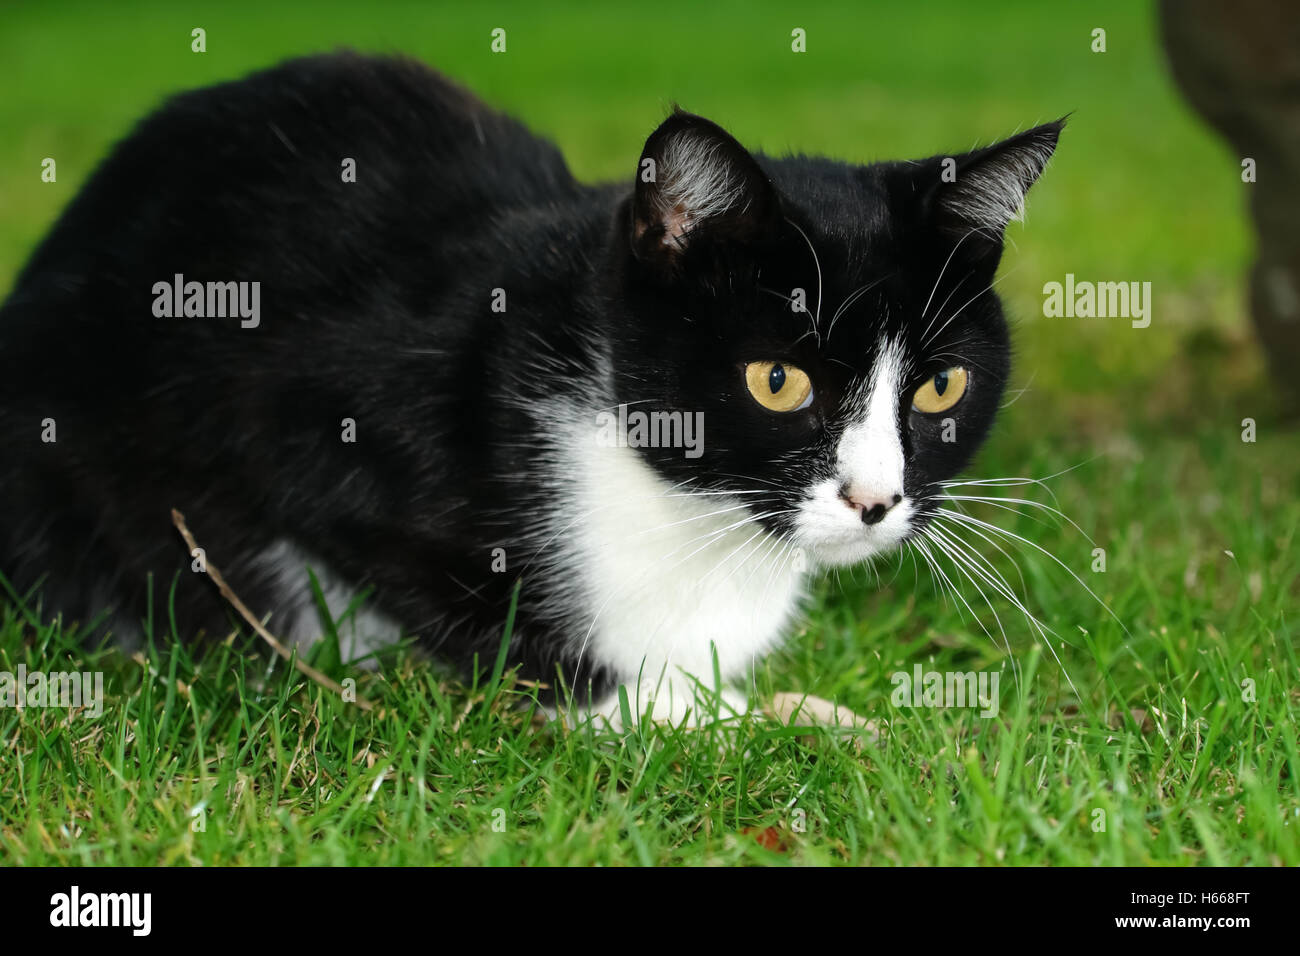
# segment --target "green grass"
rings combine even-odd
[[[58,709],[0,710],[0,861],[28,864],[732,863],[1300,864],[1300,686],[1295,623],[1300,609],[1300,442],[1278,412],[1242,311],[1250,241],[1237,162],[1180,105],[1164,72],[1149,9],[1129,2],[979,5],[947,0],[920,5],[825,4],[813,13],[766,4],[610,8],[571,4],[470,6],[313,4],[294,17],[269,4],[145,5],[132,17],[104,4],[9,5],[0,14],[0,255],[1,289],[109,145],[166,92],[240,74],[289,54],[339,46],[405,50],[441,67],[557,140],[584,177],[626,176],[645,137],[672,100],[723,121],[747,143],[862,160],[960,149],[1074,110],[1057,157],[1030,199],[1027,226],[1013,226],[1000,289],[1017,324],[1019,399],[1009,407],[971,477],[1054,476],[1044,487],[1002,489],[1061,507],[1088,536],[1042,513],[972,510],[1056,556],[1117,615],[1128,634],[1071,575],[1028,544],[1014,550],[1020,571],[986,542],[971,538],[1054,631],[1049,648],[1005,600],[992,603],[1011,640],[1008,656],[991,609],[948,567],[969,608],[951,598],[909,556],[823,582],[790,644],[759,667],[754,701],[781,690],[818,694],[884,725],[878,740],[781,725],[758,714],[703,732],[652,726],[622,736],[543,723],[509,673],[472,688],[403,650],[373,673],[350,670],[323,644],[314,662],[379,705],[369,714],[308,682],[241,635],[198,659],[152,621],[153,646],[137,658],[79,647],[72,627],[44,618],[35,600],[0,603],[0,670],[105,670],[108,701],[100,718]],[[1153,281],[1156,318],[1147,330],[1112,320],[1041,319],[1041,284],[1064,277]],[[891,675],[920,663],[928,670],[995,670],[1003,676],[1000,714],[893,706]],[[487,54],[488,30],[508,28],[509,53]],[[791,26],[810,31],[806,57],[788,53]],[[190,27],[208,28],[209,53],[189,53]],[[1108,29],[1109,53],[1088,53],[1091,27]],[[38,182],[42,157],[59,159],[58,183]],[[1258,442],[1240,440],[1244,417],[1258,421]],[[754,836],[770,827],[782,833],[774,851]],[[1106,573],[1093,572],[1093,547],[1106,550]]]

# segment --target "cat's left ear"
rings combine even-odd
[[[712,242],[749,243],[771,233],[779,219],[779,203],[775,190],[753,156],[725,130],[705,118],[678,109],[649,136],[639,161],[632,207],[631,242],[635,257],[664,271],[674,271],[685,256]]]
[[[1039,177],[1053,154],[1065,122],[1064,118],[1031,129],[988,147],[953,157],[936,157],[926,164],[924,175],[936,179],[927,196],[934,224],[951,238],[964,241],[973,236],[977,245],[1001,247],[1003,232],[1010,221],[1021,218],[1026,193]]]

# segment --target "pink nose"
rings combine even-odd
[[[859,486],[846,481],[840,486],[839,493],[841,498],[849,506],[858,510],[865,525],[873,525],[882,521],[887,512],[903,500],[903,496],[899,493],[883,495],[865,490]]]

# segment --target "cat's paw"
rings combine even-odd
[[[879,743],[886,726],[882,720],[863,718],[847,708],[819,697],[797,692],[778,692],[763,707],[767,716],[786,726],[819,727],[852,730],[851,734],[845,735],[855,750],[861,750],[864,743],[875,745]]]

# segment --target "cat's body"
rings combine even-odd
[[[959,158],[973,174],[937,202],[916,196],[939,181],[939,160],[861,168],[815,160],[754,160],[708,121],[675,113],[646,144],[658,180],[595,188],[576,183],[555,148],[415,63],[344,55],[300,60],[232,84],[180,96],[142,124],[91,179],[21,274],[0,318],[0,568],[22,592],[41,581],[45,610],[88,622],[103,610],[119,638],[138,636],[148,574],[162,596],[176,574],[180,632],[226,633],[228,610],[185,552],[169,520],[176,507],[243,600],[287,637],[307,641],[318,631],[305,566],[319,574],[337,613],[358,590],[373,589],[358,635],[375,640],[410,632],[457,665],[493,658],[516,580],[522,580],[512,656],[527,676],[554,684],[556,672],[603,708],[618,682],[638,684],[660,713],[683,713],[680,669],[707,679],[715,646],[723,676],[738,677],[788,629],[810,568],[862,559],[899,544],[924,511],[925,488],[967,461],[991,421],[1007,372],[1005,328],[993,294],[923,345],[927,298],[956,306],[989,285],[1003,225],[1054,146],[1057,125],[1022,135],[1023,147]],[[928,418],[912,428],[900,399],[958,360],[972,371],[959,442],[940,441]],[[699,449],[632,447],[606,438],[619,407],[703,416]],[[188,283],[245,283],[242,315],[158,315]],[[777,412],[764,405],[788,379],[814,383],[802,408]],[[920,214],[941,222],[909,232],[902,217]],[[832,306],[871,286],[832,324]],[[788,307],[795,289],[805,290],[808,312]]]

